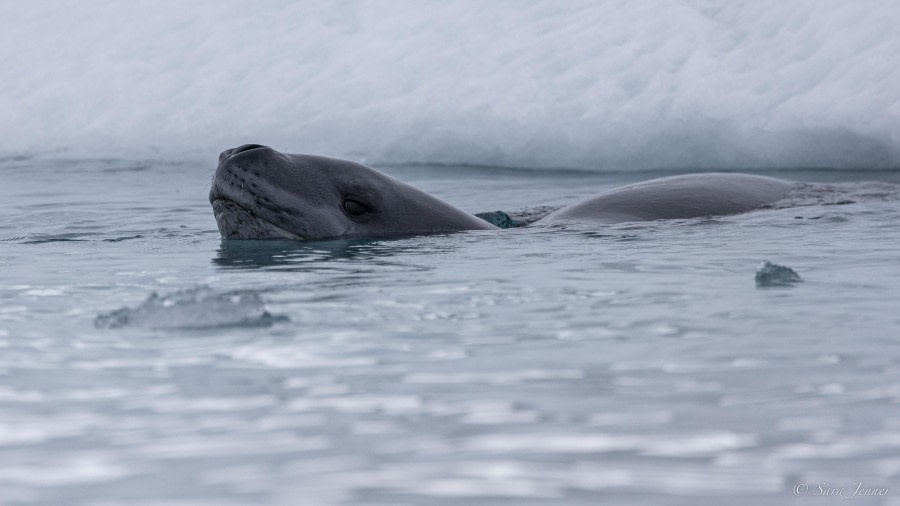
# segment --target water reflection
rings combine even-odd
[[[317,241],[269,240],[222,240],[216,257],[212,259],[212,264],[224,269],[266,269],[273,268],[290,271],[307,271],[335,267],[334,263],[350,261],[354,264],[363,263],[370,267],[401,266],[407,269],[414,267],[410,263],[397,260],[398,256],[426,254],[454,249],[449,242],[440,240],[445,236],[435,236],[424,240],[420,238],[388,239],[346,239]],[[321,264],[327,261],[328,267]]]

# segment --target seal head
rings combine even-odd
[[[364,165],[348,161],[316,156],[281,153],[269,147],[256,144],[248,144],[222,152],[209,195],[220,233],[226,239],[312,239],[407,236],[484,229],[496,229],[496,227],[435,197]]]

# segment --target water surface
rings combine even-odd
[[[890,489],[886,496],[852,498],[852,504],[900,505],[900,318],[899,205],[890,192],[858,192],[830,203],[717,218],[584,228],[530,228],[396,239],[310,242],[220,240],[206,195],[212,170],[206,163],[20,156],[0,160],[5,182],[0,208],[0,500],[4,504],[285,504],[347,505],[462,504],[808,504],[821,487]],[[447,166],[400,166],[381,169],[472,212],[560,205],[619,184],[662,174],[539,171]],[[897,172],[785,171],[766,174],[803,181],[900,180]],[[764,260],[791,267],[805,280],[788,288],[756,288],[754,270]],[[809,485],[804,497],[794,495],[797,484]],[[118,309],[126,320],[103,320]]]

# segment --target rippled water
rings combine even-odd
[[[812,504],[821,492],[885,492],[882,496],[818,499],[856,504],[900,505],[900,199],[877,192],[819,205],[700,220],[623,225],[593,229],[530,228],[377,241],[221,242],[206,197],[213,163],[20,157],[4,159],[0,232],[0,504],[284,504],[347,505],[464,504]],[[652,175],[545,172],[456,167],[389,167],[384,170],[472,212],[560,205],[599,190]],[[898,172],[849,173],[788,171],[768,174],[811,182],[867,179],[900,182]],[[757,288],[754,273],[763,260],[793,268],[805,281],[784,287]]]

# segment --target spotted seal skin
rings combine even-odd
[[[348,161],[316,156],[281,153],[271,148],[256,144],[247,144],[221,153],[209,196],[221,236],[227,239],[316,239],[406,236],[454,232],[466,230],[492,230],[496,227],[433,196],[366,166]]]

